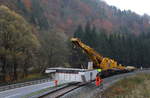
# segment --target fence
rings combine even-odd
[[[18,88],[26,86],[38,84],[47,82],[51,81],[51,78],[47,78],[47,79],[36,80],[27,82],[14,84],[5,86],[1,86],[0,88],[0,92],[3,91],[11,89]]]

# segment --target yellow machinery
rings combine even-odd
[[[95,51],[95,50],[83,43],[82,43],[80,39],[76,38],[71,38],[71,42],[78,47],[79,47],[84,50],[84,51],[89,57],[93,62],[94,67],[97,68],[97,67],[102,69],[103,71],[107,70],[116,69],[122,70],[126,70],[126,67],[125,67],[120,64],[118,66],[117,62],[112,59],[105,57],[104,57],[100,54]]]

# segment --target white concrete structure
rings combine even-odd
[[[49,68],[45,71],[48,72],[55,72],[55,75],[53,75],[53,79],[56,80],[66,83],[77,82],[88,82],[94,80],[95,80],[96,76],[98,72],[97,70],[82,69],[70,68]]]
[[[88,69],[93,69],[93,62],[88,62]]]

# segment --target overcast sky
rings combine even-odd
[[[135,12],[141,15],[143,15],[145,13],[150,15],[150,0],[102,0],[105,1],[110,5],[112,5],[116,6],[116,7],[121,9],[122,10],[126,9],[126,10],[130,9],[130,10]]]

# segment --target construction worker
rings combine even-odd
[[[97,72],[97,76],[101,77],[102,75],[101,76],[102,72],[102,69],[97,69],[98,73]]]
[[[102,69],[101,71],[101,69],[97,69],[98,73],[96,76],[96,81],[95,82],[96,86],[99,86],[103,80],[102,80],[100,76],[101,74]]]
[[[98,73],[99,72],[103,71],[101,69],[97,69]]]
[[[54,80],[55,86],[58,86],[58,80]]]

